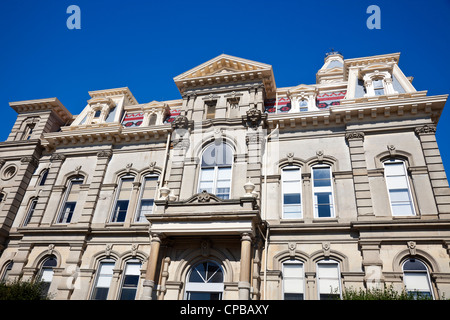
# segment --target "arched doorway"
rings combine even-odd
[[[209,261],[204,261],[191,268],[186,279],[185,300],[221,300],[224,289],[224,277],[222,268],[216,263]]]

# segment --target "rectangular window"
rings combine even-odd
[[[388,190],[392,213],[393,216],[406,216],[415,215],[407,176],[405,167],[403,162],[399,161],[390,161],[384,163],[385,173],[385,178]]]
[[[158,180],[158,176],[149,176],[145,177],[141,190],[139,205],[139,211],[136,217],[136,222],[146,222],[145,214],[151,214],[153,210],[154,200],[155,195],[157,187]]]
[[[334,262],[319,262],[317,265],[317,270],[318,292],[320,300],[325,300],[340,299],[340,282],[339,267],[338,263]]]
[[[141,264],[138,262],[132,262],[134,263],[129,262],[126,266],[126,269],[122,285],[120,296],[120,300],[134,300],[136,296],[136,293],[139,281],[140,275]]]
[[[207,102],[206,103],[206,119],[213,119],[215,118],[216,108],[216,101],[209,101]]]
[[[229,199],[230,194],[231,178],[231,167],[218,167],[217,177],[216,196],[222,199]]]
[[[301,191],[302,188],[301,183],[301,175],[300,168],[296,167],[285,167],[282,171],[282,190],[283,218],[288,219],[302,219]]]
[[[201,168],[199,188],[198,192],[200,193],[204,191],[214,194],[218,197],[222,199],[229,199],[230,195],[231,179],[231,167],[216,167],[212,168]]]
[[[125,177],[127,178],[122,178],[119,185],[119,189],[116,202],[111,220],[111,222],[124,222],[126,217],[127,212],[128,210],[129,202],[133,188],[134,177]]]
[[[284,300],[304,300],[304,278],[303,263],[288,262],[283,264],[283,284]]]
[[[319,218],[330,217],[334,217],[333,192],[332,187],[331,172],[331,168],[328,166],[318,166],[313,168],[312,173],[313,177],[313,181],[314,213],[315,217]]]
[[[101,262],[97,277],[96,284],[94,288],[92,299],[95,300],[106,300],[107,298],[113,274],[113,270],[115,263],[112,261],[104,261],[106,262]]]

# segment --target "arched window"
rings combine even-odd
[[[105,259],[100,262],[96,277],[95,284],[93,290],[91,300],[105,300],[107,299],[110,286],[113,275],[113,270],[115,265],[115,261],[111,259]]]
[[[111,222],[124,222],[126,217],[129,206],[133,188],[133,184],[135,177],[131,175],[126,175],[120,178],[118,187],[114,206],[113,211],[111,218]]]
[[[390,160],[384,162],[385,179],[388,190],[392,214],[394,216],[410,216],[415,214],[411,193],[405,165],[403,161],[396,159]]]
[[[53,270],[57,265],[57,260],[55,256],[49,256],[49,257],[45,259],[41,267],[39,278],[39,280],[43,282],[43,286],[42,290],[44,295],[47,295],[53,278],[54,270]]]
[[[281,180],[282,178],[282,196],[283,214],[283,218],[288,219],[302,219],[302,212],[301,193],[302,189],[301,180],[301,168],[294,166],[287,166],[282,169]]]
[[[23,223],[23,226],[27,226],[29,222],[30,222],[35,210],[37,203],[38,198],[33,198],[30,203]]]
[[[134,259],[127,261],[120,291],[120,300],[133,300],[135,299],[140,277],[141,261]]]
[[[341,281],[340,276],[339,263],[335,261],[331,260],[322,260],[317,263],[317,286],[318,296],[320,300],[330,300],[339,298],[341,294]]]
[[[425,264],[418,259],[410,258],[403,263],[403,276],[404,284],[408,293],[412,294],[417,297],[419,295],[426,297],[433,298],[433,294],[429,275],[428,270]]]
[[[136,215],[136,219],[135,217],[136,222],[143,222],[147,221],[145,217],[146,214],[151,214],[153,210],[154,202],[154,198],[155,198],[158,181],[159,176],[155,174],[151,174],[144,177],[142,182],[141,187],[138,204],[138,209]]]
[[[334,209],[334,199],[332,182],[331,167],[327,165],[317,165],[312,168],[313,193],[314,213],[314,218],[320,218],[333,217],[335,216]]]
[[[84,178],[81,176],[77,176],[70,179],[64,196],[64,200],[59,216],[57,220],[58,223],[70,223],[80,194],[80,188],[84,181]]]
[[[4,269],[1,279],[2,282],[7,282],[8,280],[8,278],[13,266],[13,261],[11,261],[7,263],[5,268]]]
[[[45,185],[46,180],[49,172],[49,169],[45,169],[41,172],[39,180],[39,186],[41,186]]]
[[[288,260],[283,263],[283,268],[282,272],[283,278],[283,296],[284,300],[304,300],[305,287],[304,274],[304,266],[302,262],[295,260]]]
[[[198,193],[199,193],[205,190],[209,193],[211,193],[222,199],[230,199],[232,163],[233,153],[231,148],[225,143],[213,143],[206,148],[202,156]]]
[[[224,275],[221,267],[215,263],[210,261],[205,261],[198,264],[189,271],[186,286],[185,298],[188,300],[221,300],[224,288]]]

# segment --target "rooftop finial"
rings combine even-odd
[[[330,51],[325,54],[325,57],[327,57],[331,55],[339,55],[343,56],[342,55],[339,51],[334,50],[334,48],[331,48]]]

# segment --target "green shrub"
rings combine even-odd
[[[49,300],[50,298],[44,291],[45,283],[38,281],[26,281],[16,280],[11,282],[0,282],[0,300]]]
[[[401,292],[394,290],[392,284],[387,288],[385,284],[384,288],[362,289],[357,290],[352,288],[344,290],[342,296],[342,300],[432,300],[432,297],[429,296],[416,291],[417,292],[407,292],[403,289]]]

